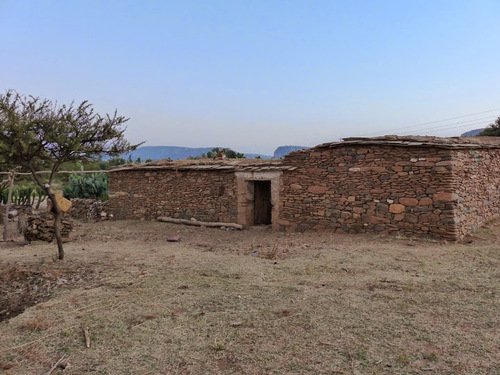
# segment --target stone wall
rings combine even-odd
[[[337,232],[361,233],[366,232],[408,236],[423,235],[446,238],[453,240],[458,238],[457,220],[455,213],[457,203],[451,150],[434,147],[402,147],[387,145],[351,145],[338,147],[319,147],[293,153],[284,158],[284,164],[296,166],[296,170],[283,172],[283,185],[280,198],[280,227],[289,231],[318,230],[333,230]]]
[[[71,200],[72,205],[68,213],[73,219],[85,222],[95,222],[109,219],[113,216],[108,213],[108,203],[99,201],[92,199],[85,199],[75,198]]]
[[[162,216],[185,219],[194,218],[201,221],[228,222],[237,223],[237,206],[236,183],[233,170],[187,170],[160,169],[156,170],[132,170],[118,171],[110,173],[110,194],[109,209],[116,219],[141,219],[152,220]]]
[[[462,237],[467,234],[474,231],[488,220],[500,215],[500,150],[496,149],[471,149],[469,150],[456,150],[453,154],[455,163],[454,172],[457,178],[457,216],[459,236]]]
[[[107,210],[118,219],[155,219],[159,216],[203,221],[230,222],[253,226],[255,198],[253,188],[256,181],[270,181],[273,229],[283,229],[287,231],[326,230],[341,233],[377,233],[385,235],[418,236],[459,240],[489,219],[500,214],[500,172],[500,150],[476,144],[462,143],[455,145],[453,140],[438,143],[403,141],[397,139],[391,143],[371,142],[331,143],[292,153],[271,166],[232,163],[182,164],[182,168],[160,166],[156,169],[132,169],[111,171],[110,176],[110,199]]]

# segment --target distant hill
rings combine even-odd
[[[475,136],[485,129],[486,128],[481,128],[479,129],[475,129],[470,131],[464,132],[466,133],[461,134],[461,137],[470,137]]]
[[[244,153],[245,157],[248,158],[255,158],[259,157],[263,159],[272,159],[272,156],[270,155],[259,154],[249,153]]]
[[[195,148],[172,146],[142,146],[136,150],[120,156],[126,159],[130,156],[134,161],[140,158],[142,162],[148,159],[159,160],[169,158],[173,160],[182,159],[186,159],[190,157],[196,157],[211,151],[214,147]],[[245,153],[246,158],[254,158],[258,156],[264,159],[270,159],[271,155],[265,155]]]
[[[310,147],[302,146],[279,146],[275,151],[274,150],[273,159],[279,159],[283,157],[291,152],[303,149],[307,149]]]

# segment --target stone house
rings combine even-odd
[[[344,233],[378,233],[386,235],[425,236],[455,240],[460,240],[490,219],[500,214],[500,144],[496,138],[453,138],[384,136],[373,138],[348,138],[341,142],[325,143],[309,149],[294,152],[279,160],[188,160],[169,162],[156,162],[119,168],[110,171],[110,194],[109,209],[117,219],[154,219],[159,216],[207,221],[238,223],[247,226],[265,224],[272,225],[273,229],[291,231],[317,230]]]

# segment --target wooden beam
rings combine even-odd
[[[217,227],[228,227],[237,229],[242,230],[243,226],[239,224],[234,223],[212,222],[207,222],[192,220],[183,219],[179,219],[168,217],[158,217],[156,221],[164,222],[180,224],[190,225],[194,226]]]
[[[109,170],[94,170],[90,171],[59,171],[56,173],[61,174],[79,174],[100,173],[109,173]],[[21,172],[16,172],[16,175],[21,176],[30,176],[33,174],[30,172],[25,172],[19,173]],[[35,173],[40,174],[49,174],[52,172],[50,171],[38,171]],[[0,175],[7,175],[11,172],[0,172]]]

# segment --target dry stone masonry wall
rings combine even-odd
[[[488,220],[500,214],[500,149],[471,149],[469,150],[457,150],[453,152],[454,166],[454,171],[457,181],[456,196],[458,231],[460,238],[474,231]]]
[[[282,228],[293,231],[329,229],[341,233],[347,232],[352,233],[370,232],[393,235],[405,235],[412,236],[419,234],[457,239],[458,233],[455,211],[457,204],[451,150],[432,147],[410,147],[353,145],[333,148],[319,146],[314,149],[293,153],[286,157],[284,163],[296,166],[297,170],[284,172],[279,223]]]
[[[293,152],[280,161],[265,164],[255,161],[186,161],[115,170],[111,172],[109,211],[118,219],[155,219],[159,216],[204,221],[226,222],[253,225],[253,215],[257,199],[252,189],[256,181],[270,181],[273,228],[289,231],[326,230],[341,233],[376,233],[385,235],[418,236],[459,240],[493,217],[500,215],[500,147],[498,140],[453,138],[384,136],[368,139],[351,138],[345,141],[320,145],[311,149]]]
[[[113,172],[110,179],[110,199],[109,204],[110,210],[117,219],[140,219],[153,220],[160,216],[185,219],[194,219],[202,221],[227,222],[237,222],[236,182],[233,171],[207,170],[185,170],[160,169],[156,170],[129,170]]]
[[[98,221],[109,220],[113,215],[108,213],[108,202],[103,202],[92,199],[87,199],[75,198],[71,200],[72,206],[68,213],[71,217],[80,221],[87,222],[96,222]]]

